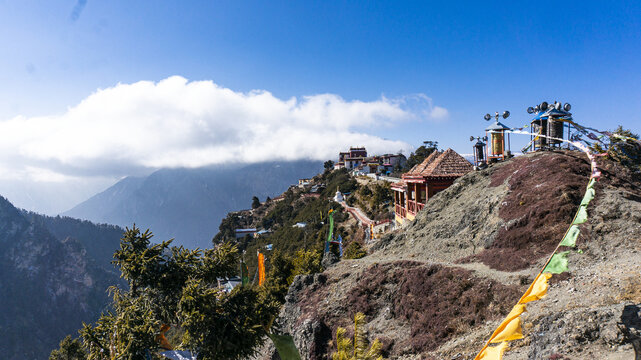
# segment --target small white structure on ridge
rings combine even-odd
[[[339,202],[339,203],[344,201],[344,198],[341,192],[340,192],[337,187],[337,191],[334,198],[333,199],[334,201]]]

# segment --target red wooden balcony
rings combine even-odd
[[[407,209],[410,213],[415,215],[415,214],[421,210],[422,210],[425,205],[425,204],[411,200],[408,200],[408,209]]]

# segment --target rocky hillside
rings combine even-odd
[[[533,279],[563,236],[582,198],[590,173],[589,164],[582,153],[561,151],[528,154],[464,176],[448,189],[433,197],[414,222],[370,244],[370,255],[362,259],[341,261],[320,274],[297,277],[290,288],[279,322],[283,330],[292,334],[305,359],[327,359],[331,353],[337,326],[350,326],[350,318],[358,311],[366,313],[368,337],[382,339],[386,357],[394,359],[472,359]],[[634,355],[629,336],[641,330],[641,177],[608,160],[598,159],[604,176],[596,186],[596,199],[589,204],[589,221],[582,225],[577,247],[569,256],[570,272],[553,276],[547,298],[530,304],[523,318],[525,339],[512,342],[504,359],[632,359]]]
[[[68,334],[76,335],[83,322],[94,321],[108,302],[106,287],[118,283],[118,274],[107,269],[108,259],[94,259],[88,252],[83,244],[101,238],[106,243],[94,246],[94,250],[118,244],[118,237],[112,239],[113,228],[101,229],[92,224],[84,224],[74,219],[66,219],[66,225],[60,223],[63,219],[42,217],[36,214],[22,212],[0,196],[0,310],[0,351],[3,360],[45,359],[63,337]],[[48,229],[47,224],[58,231],[60,239]],[[78,230],[78,226],[84,229],[84,235]]]

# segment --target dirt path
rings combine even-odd
[[[340,203],[346,211],[352,215],[361,225],[366,225],[368,226],[376,223],[375,221],[368,218],[367,216],[360,208],[348,206],[345,202],[340,202]]]

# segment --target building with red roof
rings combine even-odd
[[[395,209],[395,216],[397,223],[402,224],[406,219],[413,220],[418,212],[423,208],[428,200],[437,193],[447,188],[458,178],[473,170],[472,164],[452,149],[448,149],[442,152],[435,151],[431,154],[421,163],[415,166],[406,173],[402,175],[402,181],[391,185],[392,190],[394,191]]]

